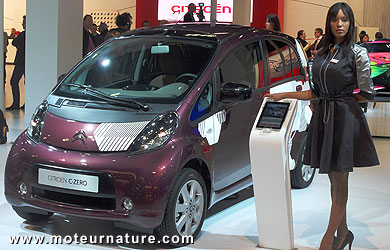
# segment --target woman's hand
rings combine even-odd
[[[281,93],[269,94],[269,93],[264,96],[265,97],[269,97],[267,98],[271,99],[275,101],[278,101],[283,99],[286,98],[285,95],[285,93]]]

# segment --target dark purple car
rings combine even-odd
[[[178,24],[135,30],[109,41],[90,53],[64,77],[37,109],[28,128],[16,140],[8,156],[5,173],[5,197],[19,216],[29,221],[48,219],[54,213],[114,221],[119,226],[164,235],[191,235],[196,237],[201,229],[207,209],[222,199],[252,185],[249,151],[249,136],[262,101],[262,96],[268,92],[309,90],[309,82],[305,81],[306,69],[304,54],[298,42],[285,34],[234,25],[218,25],[212,29],[209,24]],[[302,162],[307,126],[312,116],[308,101],[300,101],[289,145],[292,186],[300,188],[308,187],[315,173]]]

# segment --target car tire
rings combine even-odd
[[[312,182],[315,174],[315,169],[311,168],[311,166],[303,163],[303,160],[306,143],[307,138],[307,134],[306,134],[303,139],[299,150],[297,160],[298,158],[297,163],[294,169],[290,171],[291,182],[291,186],[294,188],[301,189],[308,187]]]
[[[49,219],[53,214],[52,212],[47,212],[43,211],[40,213],[27,212],[23,207],[12,206],[13,210],[22,218],[29,222],[34,222],[45,221]]]
[[[188,168],[184,168],[179,174],[174,183],[170,193],[165,212],[164,219],[161,225],[156,228],[156,233],[159,238],[166,236],[170,237],[171,240],[175,236],[192,236],[194,240],[195,240],[201,230],[207,209],[207,191],[205,183],[201,175],[196,170]],[[181,242],[172,242],[168,244],[176,247],[185,245],[189,243]]]

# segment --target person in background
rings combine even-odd
[[[311,56],[311,52],[310,54],[309,48],[311,44],[306,41],[306,35],[304,30],[299,30],[297,34],[297,38],[296,38],[301,44],[303,48],[303,49],[306,53],[308,58],[312,57]]]
[[[107,40],[113,37],[117,36],[122,33],[126,31],[130,30],[133,23],[131,14],[127,12],[123,13],[116,16],[116,22],[117,28],[113,29],[110,30],[107,35],[106,35],[104,40]]]
[[[265,20],[265,24],[266,30],[277,31],[277,32],[281,32],[281,28],[279,19],[277,15],[273,14],[269,14],[266,18]]]
[[[142,22],[142,27],[149,27],[150,25],[150,21],[146,20]]]
[[[97,25],[93,23],[91,26],[91,28],[89,30],[91,34],[95,39],[98,34],[97,32],[98,28]]]
[[[360,44],[365,44],[369,42],[370,40],[369,39],[369,35],[366,33],[362,35],[360,39]]]
[[[17,32],[15,28],[11,28],[11,33],[8,37],[9,39],[13,39],[19,35],[20,33],[18,30]]]
[[[376,32],[375,35],[375,40],[378,40],[383,39],[384,36],[383,35],[381,32]]]
[[[96,46],[94,38],[89,31],[92,26],[93,22],[93,19],[91,15],[88,14],[84,16],[83,21],[83,50],[82,55],[83,57],[88,53],[93,50]]]
[[[362,42],[363,37],[367,34],[365,30],[363,30],[359,33],[358,37],[359,35],[359,42],[358,40],[357,44],[361,44]]]
[[[3,32],[4,46],[4,52],[3,50],[4,54],[4,86],[6,82],[6,61],[7,55],[6,57],[7,51],[7,47],[9,44],[8,38],[8,34],[5,32]]]
[[[195,13],[196,9],[196,5],[194,3],[190,3],[188,6],[188,11],[184,16],[184,22],[195,22],[195,19],[193,15]]]
[[[96,46],[98,46],[105,41],[104,40],[104,39],[108,32],[108,27],[106,23],[102,22],[101,22],[98,28],[99,33],[96,37],[95,35],[95,40]]]
[[[316,56],[315,55],[318,51],[323,45],[324,42],[323,37],[323,32],[322,28],[316,28],[314,32],[315,40],[309,48],[312,56]]]
[[[24,30],[16,37],[12,40],[12,45],[16,47],[17,50],[14,62],[15,65],[10,82],[12,91],[13,98],[13,102],[11,106],[5,109],[8,110],[13,110],[24,109],[24,104],[21,108],[20,105],[20,95],[19,82],[22,77],[25,73],[25,38],[26,20],[26,16],[23,16],[23,20],[22,25]]]
[[[353,171],[353,167],[366,167],[380,164],[365,116],[357,101],[364,102],[374,99],[376,93],[373,88],[372,80],[370,76],[370,60],[366,49],[354,43],[354,35],[355,21],[353,12],[348,4],[339,2],[331,6],[327,15],[324,45],[318,52],[314,59],[312,68],[313,82],[313,89],[299,92],[289,92],[274,94],[267,94],[268,97],[276,101],[287,98],[292,98],[302,100],[308,100],[319,97],[319,101],[312,116],[308,133],[303,163],[319,169],[319,173],[327,174],[330,182],[331,199],[332,203],[327,230],[322,238],[319,250],[344,249],[348,244],[350,248],[355,237],[347,225],[347,216],[346,211],[348,196],[348,185],[349,173]],[[353,94],[355,88],[360,88],[359,94]]]

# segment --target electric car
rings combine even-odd
[[[373,78],[373,82],[377,89],[379,95],[383,92],[390,92],[390,39],[379,39],[381,40],[372,41],[365,44],[360,44],[366,48],[369,54],[371,66],[371,77]]]
[[[65,75],[37,108],[27,129],[17,138],[7,158],[5,173],[5,196],[17,214],[28,221],[46,220],[54,213],[113,221],[117,226],[160,235],[191,235],[196,237],[200,232],[207,210],[217,202],[247,187],[252,184],[249,148],[249,136],[265,93],[285,91],[302,91],[311,88],[307,78],[307,63],[300,45],[294,38],[281,33],[234,25],[218,24],[214,27],[205,23],[169,25],[131,31],[110,40],[91,52],[69,72]],[[312,113],[309,101],[300,101],[289,143],[289,154],[292,186],[303,189],[311,183],[314,176],[313,170],[302,162],[307,129]],[[263,164],[268,164],[265,158]]]

